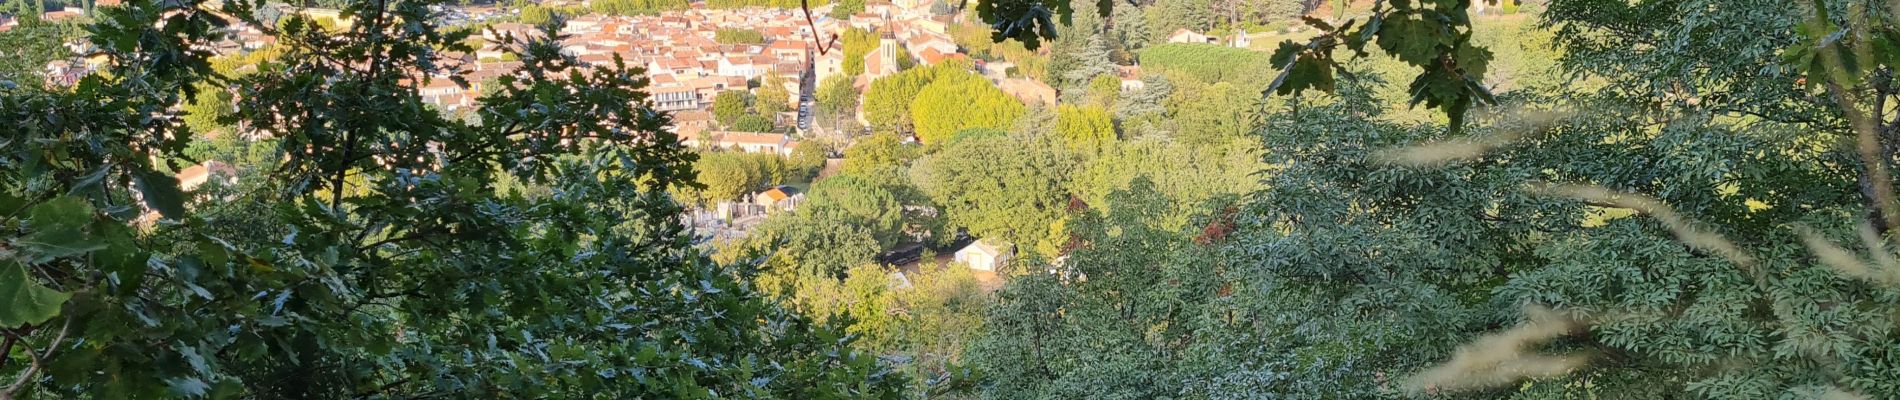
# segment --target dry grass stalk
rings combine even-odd
[[[1483,156],[1497,149],[1512,145],[1525,137],[1525,132],[1538,132],[1571,114],[1563,112],[1520,111],[1505,117],[1522,127],[1491,136],[1470,136],[1435,142],[1418,144],[1383,150],[1374,155],[1374,160],[1386,164],[1416,167],[1433,167],[1456,161],[1472,160]]]
[[[1630,209],[1651,216],[1664,224],[1681,242],[1694,248],[1711,252],[1753,271],[1756,264],[1755,258],[1721,235],[1700,229],[1665,204],[1651,197],[1639,194],[1620,192],[1593,185],[1565,184],[1561,185],[1533,184],[1530,191],[1580,200],[1602,206]]]
[[[1869,264],[1849,250],[1833,243],[1812,229],[1797,225],[1796,230],[1806,246],[1822,264],[1844,275],[1890,286],[1900,286],[1900,263],[1895,263],[1893,255],[1870,227],[1863,226],[1861,237],[1874,257],[1876,264]]]
[[[1487,335],[1458,349],[1451,360],[1413,376],[1406,381],[1406,390],[1413,393],[1435,393],[1464,391],[1489,388],[1507,385],[1526,379],[1561,376],[1583,366],[1589,361],[1589,356],[1580,354],[1550,355],[1534,353],[1535,348],[1553,339],[1573,333],[1586,327],[1584,322],[1542,307],[1533,306],[1526,309],[1529,319],[1525,323],[1506,331]]]

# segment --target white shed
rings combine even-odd
[[[994,271],[999,267],[1007,264],[1012,254],[1011,248],[1008,244],[997,245],[986,239],[976,241],[954,253],[954,261],[964,264],[975,270],[988,271]]]

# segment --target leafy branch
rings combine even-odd
[[[1465,9],[1470,0],[1375,0],[1372,13],[1355,29],[1358,18],[1348,19],[1337,26],[1313,17],[1302,17],[1304,23],[1321,31],[1320,35],[1304,43],[1287,40],[1279,44],[1270,61],[1282,70],[1264,92],[1286,95],[1312,90],[1334,92],[1335,73],[1342,73],[1333,54],[1342,45],[1359,57],[1368,56],[1368,45],[1376,46],[1387,54],[1418,69],[1419,73],[1408,86],[1411,108],[1420,105],[1441,110],[1448,116],[1450,129],[1454,133],[1462,131],[1466,113],[1475,106],[1496,104],[1495,96],[1481,82],[1493,53],[1472,43],[1471,20]]]
[[[25,389],[27,384],[31,382],[45,366],[46,360],[51,359],[68,336],[74,317],[68,316],[56,336],[46,347],[45,352],[39,352],[31,348],[24,349],[30,363],[11,384],[0,390],[0,400],[13,400],[18,392]],[[0,346],[0,350],[5,350],[9,352],[15,343],[23,340],[20,336],[11,330],[5,330],[6,346]],[[0,357],[6,357],[8,352],[0,352]]]

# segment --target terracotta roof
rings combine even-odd
[[[796,193],[796,189],[786,186],[779,186],[762,192],[758,194],[759,197],[767,199],[772,202],[778,202],[793,197]]]
[[[235,176],[236,169],[227,164],[213,160],[185,168],[174,177],[180,181],[181,189],[192,190],[208,181],[212,174],[221,174],[227,176]]]
[[[689,110],[685,111],[680,111],[672,113],[673,121],[677,124],[681,123],[702,122],[712,121],[713,117],[711,113],[705,111],[695,110]]]

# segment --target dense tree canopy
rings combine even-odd
[[[1117,138],[1114,125],[1107,111],[1097,107],[1080,107],[1072,105],[1060,105],[1057,110],[1055,133],[1070,149],[1086,153],[1093,153]]]
[[[867,87],[863,98],[862,113],[874,132],[883,133],[909,134],[914,132],[911,105],[925,86],[932,82],[936,68],[922,68],[904,71],[894,75],[875,80]]]
[[[35,19],[27,19],[6,32],[0,32],[0,55],[0,81],[12,82],[16,85],[32,86],[33,83],[43,80],[41,74],[48,62],[67,58],[72,52],[63,45],[69,41],[77,39],[84,34],[80,27],[69,22],[42,21]]]
[[[1025,112],[1022,103],[998,89],[988,81],[966,71],[951,70],[939,73],[936,79],[919,90],[909,107],[910,120],[914,123],[917,136],[926,143],[942,140],[957,132],[973,128],[999,129],[1007,127]]]
[[[556,11],[548,7],[537,4],[527,4],[520,8],[518,17],[517,18],[519,22],[537,26],[549,23],[556,17]]]
[[[717,42],[723,44],[763,44],[765,41],[762,33],[756,30],[739,28],[722,28],[714,31],[714,37]]]
[[[865,11],[865,0],[841,0],[832,8],[831,15],[834,19],[843,20],[847,20],[853,15]]]
[[[347,36],[320,32],[305,19],[291,16],[277,36],[283,55],[254,75],[216,76],[204,50],[221,15],[249,16],[246,2],[225,2],[222,15],[194,3],[129,1],[124,8],[106,8],[91,37],[114,63],[71,88],[47,92],[0,88],[0,122],[14,129],[0,145],[0,195],[8,250],[0,260],[0,328],[0,371],[9,377],[0,397],[68,398],[623,397],[887,397],[898,389],[872,358],[853,354],[844,335],[784,309],[752,289],[747,267],[716,264],[697,251],[665,189],[693,185],[692,157],[663,129],[666,116],[646,110],[639,70],[615,65],[583,69],[550,41],[522,44],[528,65],[501,78],[506,88],[483,99],[480,124],[446,119],[424,106],[412,85],[442,71],[436,49],[463,51],[461,36],[434,30],[429,2],[358,2],[345,9],[358,17]],[[190,134],[170,113],[204,81],[241,89],[231,119],[276,135],[276,156],[252,166],[240,190],[184,192],[168,171],[190,161],[181,155]],[[549,192],[503,194],[492,182],[503,176]]]
[[[877,32],[856,28],[847,28],[841,35],[841,44],[843,51],[843,70],[846,76],[857,76],[865,73],[865,56],[878,48],[880,39]]]
[[[1151,37],[1163,40],[1181,29],[1204,33],[1209,32],[1218,22],[1213,3],[1221,0],[1181,0],[1179,1],[1157,1],[1145,9],[1144,23],[1149,29]]]
[[[1248,95],[1256,92],[1230,83],[1222,82],[1192,90],[1179,91],[1171,101],[1174,109],[1173,116],[1176,127],[1174,138],[1185,142],[1203,144],[1219,144],[1251,137],[1264,125],[1259,113],[1259,98]]]
[[[690,5],[690,1],[686,0],[591,0],[589,4],[593,12],[611,15],[649,15],[667,11],[686,10]]]
[[[1263,53],[1213,44],[1185,44],[1171,43],[1147,47],[1141,53],[1144,70],[1159,73],[1177,72],[1208,83],[1226,82],[1258,90],[1264,88],[1267,83],[1262,81],[1261,77],[1272,74],[1274,67],[1268,63],[1267,55]]]
[[[477,106],[449,115],[422,101],[417,85],[463,78],[450,58],[470,51],[469,29],[440,30],[432,1],[346,2],[357,23],[345,28],[286,15],[267,49],[212,58],[222,18],[256,16],[248,3],[138,2],[104,10],[87,33],[105,69],[72,85],[0,84],[0,232],[0,398],[969,398],[1036,399],[1483,398],[1487,399],[1888,398],[1900,392],[1895,182],[1900,21],[1883,5],[1843,2],[1549,0],[1517,15],[1483,15],[1466,0],[1371,1],[1295,32],[1254,33],[1272,52],[1203,44],[1156,44],[1176,28],[1223,34],[1285,24],[1317,2],[1238,0],[1122,2],[979,0],[969,10],[989,24],[950,26],[959,45],[1016,64],[1010,75],[1062,88],[1057,104],[1024,105],[957,60],[875,79],[861,102],[873,136],[802,137],[792,155],[681,148],[665,114],[648,109],[641,70],[618,63],[587,67],[547,40],[505,43],[524,65],[488,82]],[[770,75],[757,91],[721,94],[712,111],[723,127],[746,130],[789,108],[792,95]],[[760,216],[711,221],[705,207],[785,183],[806,195]],[[7,71],[27,71],[63,53],[31,22],[0,36],[28,58]],[[841,121],[860,105],[852,73],[819,83],[818,113]],[[235,165],[189,191],[174,174],[211,159]],[[596,1],[629,14],[682,7],[685,2]],[[1002,251],[993,271],[953,251]],[[1123,85],[1115,62],[1140,61],[1140,84]],[[859,69],[877,34],[855,30],[854,49]],[[831,144],[842,147],[842,166],[818,178]],[[785,6],[785,1],[730,0],[709,7]]]
[[[756,90],[755,108],[760,115],[771,117],[783,112],[791,111],[793,102],[793,89],[787,87],[790,83],[785,77],[776,73],[769,73],[759,78],[759,86]]]
[[[823,214],[820,218],[833,221],[841,221],[849,225],[865,227],[879,243],[881,248],[891,248],[905,240],[904,229],[905,225],[903,204],[893,188],[872,178],[849,175],[838,175],[814,184],[808,195],[804,213]]]
[[[1026,143],[1020,139],[1004,136],[987,136],[961,140],[921,159],[911,173],[913,182],[938,205],[942,206],[950,222],[966,229],[971,235],[982,238],[992,238],[1027,249],[1054,248],[1062,239],[1057,225],[1070,205],[1067,180],[1075,161],[1067,154],[1051,150],[1047,143]],[[1047,259],[1055,258],[1052,250],[1041,253]]]
[[[706,0],[705,3],[708,7],[729,9],[753,7],[780,8],[798,8],[808,3],[813,7],[822,6],[829,3],[829,0]]]
[[[915,145],[904,143],[902,139],[890,134],[875,134],[858,141],[844,150],[844,160],[841,168],[843,173],[865,177],[882,177],[886,180],[891,180],[902,175],[911,162],[920,156]]]
[[[1849,5],[1551,2],[1540,18],[1553,30],[1569,86],[1499,84],[1544,76],[1495,76],[1495,57],[1534,58],[1485,38],[1458,2],[1389,2],[1354,21],[1309,21],[1321,34],[1309,43],[1288,42],[1265,69],[1250,55],[1206,58],[1144,55],[1144,72],[1162,72],[1171,100],[1126,96],[1116,115],[1177,139],[1147,153],[1261,154],[1259,189],[1236,208],[1221,195],[1181,196],[1185,187],[1230,185],[1233,177],[1170,188],[1133,167],[1167,162],[1127,160],[1113,151],[1083,163],[1073,190],[1091,207],[1062,219],[1073,244],[1054,274],[1020,275],[998,293],[972,357],[992,380],[985,395],[1003,398],[1336,398],[1439,396],[1486,398],[1861,398],[1894,394],[1890,356],[1893,301],[1890,254],[1892,145],[1880,132],[1893,122],[1887,66],[1878,60],[1891,16]],[[1412,71],[1397,76],[1339,67],[1334,57],[1376,49]],[[1446,120],[1392,119],[1384,115],[1406,103],[1430,106]],[[1265,88],[1286,94],[1312,88],[1332,95],[1266,100],[1247,95]],[[1391,76],[1404,98],[1375,96]],[[1162,1],[1148,15],[1196,9]],[[1263,154],[1238,143],[1264,139]],[[1466,113],[1494,103],[1489,114]],[[1158,103],[1170,117],[1155,120]]]
[[[675,192],[684,199],[703,206],[709,206],[720,201],[737,201],[750,194],[786,182],[796,174],[786,160],[774,154],[764,153],[749,153],[722,150],[701,153],[693,165],[703,183],[697,187],[676,188]]]
[[[753,98],[750,93],[742,91],[727,91],[714,98],[714,102],[711,110],[717,122],[724,126],[729,127],[737,123],[740,118],[749,114]]]
[[[756,114],[745,114],[736,119],[730,127],[731,130],[741,132],[771,132],[774,128],[774,124],[772,119],[768,117]]]

